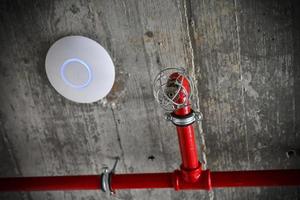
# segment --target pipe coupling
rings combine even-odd
[[[180,116],[182,115],[176,115],[173,111],[172,113],[168,113],[165,115],[165,119],[168,121],[172,122],[174,125],[179,126],[187,126],[192,124],[197,121],[199,121],[203,119],[202,114],[200,112],[196,112],[192,110],[188,115]]]

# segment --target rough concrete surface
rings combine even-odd
[[[152,82],[155,75],[161,69],[168,67],[185,67],[195,79],[197,88],[195,100],[204,116],[203,125],[206,143],[206,152],[208,167],[212,170],[227,170],[293,168],[300,168],[300,10],[295,1],[200,0],[191,0],[122,0],[118,1],[96,0],[40,0],[1,0],[0,6],[0,173],[2,177],[13,176],[71,175],[76,174],[99,174],[104,166],[113,166],[115,156],[122,157],[117,172],[143,172],[170,171],[176,169],[181,162],[175,128],[163,120],[163,113],[154,100],[152,93]],[[101,101],[91,104],[79,104],[69,101],[58,94],[51,86],[47,79],[44,66],[45,56],[51,44],[60,38],[69,35],[82,35],[94,39],[106,48],[112,57],[116,67],[116,82],[109,96]],[[63,199],[67,200],[88,199],[154,199],[209,199],[206,191],[141,190],[120,191],[112,197],[99,191],[8,193],[0,193],[0,199]],[[214,199],[300,199],[300,187],[283,188],[246,188],[214,190]],[[201,149],[200,138],[197,147]]]

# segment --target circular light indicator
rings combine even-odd
[[[84,88],[88,86],[90,83],[92,79],[92,73],[91,69],[88,64],[84,62],[84,61],[77,58],[72,58],[67,60],[66,60],[61,67],[60,73],[61,75],[61,77],[65,83],[71,87],[78,89]],[[85,70],[86,72],[87,70],[88,78],[83,83],[79,84],[73,83],[74,81],[73,82],[67,78],[66,73],[66,68],[71,67],[69,66],[73,63],[78,63],[82,66],[84,66]],[[73,80],[77,78],[82,75],[81,71],[78,72],[77,77],[74,77],[72,78]]]

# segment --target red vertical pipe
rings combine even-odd
[[[4,178],[0,178],[0,191],[39,191],[62,190],[97,190],[101,189],[101,177],[98,175],[87,175],[85,176],[62,176],[40,177],[24,177]]]
[[[194,129],[192,125],[187,125],[189,126],[176,126],[178,136],[179,144],[182,160],[182,167],[186,170],[192,170],[198,168],[199,168],[199,164],[195,139]],[[186,106],[182,107],[174,111],[177,116],[185,116],[190,114],[192,110],[190,106],[189,105],[188,97],[183,91],[179,91],[179,98],[177,99],[177,103],[181,104],[185,102]],[[187,80],[183,77],[181,77],[182,86],[185,88],[188,93],[190,93],[190,88],[189,81]],[[175,73],[170,76],[171,79],[178,79],[179,73]]]
[[[188,169],[196,169],[199,165],[196,143],[195,142],[194,129],[192,125],[189,125],[185,127],[181,127],[177,126],[177,131],[179,142],[180,149],[182,160],[182,164],[183,168]]]

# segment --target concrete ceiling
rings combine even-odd
[[[299,16],[300,10],[295,1],[252,1],[242,0],[226,1],[169,0],[159,1],[136,0],[124,1],[71,0],[39,1],[3,0],[0,4],[0,156],[0,176],[31,176],[87,174],[100,174],[103,166],[112,166],[116,155],[122,157],[117,172],[143,172],[170,171],[176,169],[181,163],[176,134],[174,127],[163,120],[163,113],[154,100],[151,83],[156,73],[166,67],[185,67],[197,82],[196,100],[204,117],[203,123],[208,167],[213,170],[273,169],[280,168],[300,168],[300,31]],[[66,35],[83,35],[96,40],[108,50],[116,66],[116,82],[109,96],[105,99],[93,104],[79,104],[69,101],[58,94],[50,85],[45,74],[44,64],[46,52],[53,42]],[[0,199],[66,199],[127,199],[208,199],[208,194],[203,191],[144,190],[144,191],[119,191],[114,198],[99,191],[59,192],[0,193]],[[215,199],[300,199],[300,188],[255,188],[219,189],[214,191]],[[201,149],[199,133],[197,133],[199,150]]]

